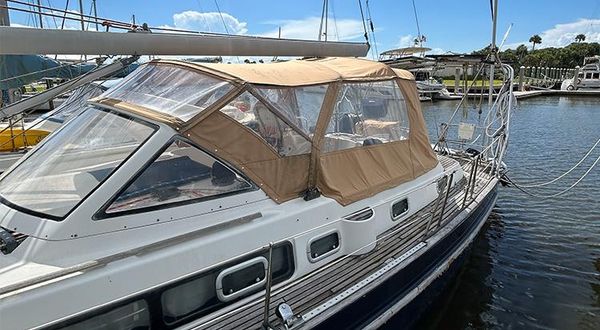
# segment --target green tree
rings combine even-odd
[[[528,52],[527,46],[523,44],[522,44],[518,46],[515,51],[519,61],[519,64],[521,64],[526,56],[527,56]]]
[[[575,41],[579,43],[585,41],[586,37],[584,34],[579,34],[575,37]]]
[[[537,34],[530,37],[529,42],[531,42],[533,44],[532,49],[532,51],[535,50],[535,45],[537,44],[541,44],[542,42],[542,38],[538,35]]]

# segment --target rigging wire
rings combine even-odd
[[[38,14],[33,8],[40,8],[53,11],[51,12],[44,12],[43,15],[48,16],[52,16],[80,22],[81,18],[70,17],[74,14],[69,11],[55,8],[51,8],[44,6],[40,6],[30,3],[17,0],[6,0],[8,2],[27,7],[27,6],[31,7],[28,9],[2,5],[0,8],[28,13],[33,17]],[[87,22],[91,20],[102,20],[104,26],[127,30],[131,30],[132,26],[130,22],[117,21],[117,20],[99,17],[89,16],[85,14],[81,14],[84,18],[83,22]],[[229,34],[223,33],[211,33],[189,30],[172,28],[158,27],[149,27],[150,30],[154,30],[163,31],[185,33],[209,35],[226,36]],[[33,23],[37,25],[37,22]]]
[[[375,36],[375,31],[371,13],[369,4],[369,0],[366,0],[366,9],[370,28],[371,32],[371,36],[373,41],[373,46],[372,51],[374,51],[373,58],[375,61],[379,55],[379,53],[377,47],[377,42]]]
[[[422,41],[420,29],[418,17],[416,7],[415,2],[416,1],[412,0],[413,11],[414,13],[417,29],[417,34],[418,34],[417,38],[419,43],[419,46],[422,46]]]
[[[207,20],[205,16],[203,15],[200,16],[202,17],[205,27],[209,30],[207,31],[212,32],[211,29],[210,25],[209,25]],[[199,0],[197,0],[197,3],[201,13],[204,13],[203,6],[202,8],[201,1]]]
[[[226,24],[219,6],[217,0],[214,0],[215,5],[219,14],[223,25],[225,29],[227,35],[229,36],[231,35],[229,30]],[[236,59],[238,63],[241,63],[239,56],[235,56]]]
[[[66,0],[65,10],[64,11],[64,15],[62,19],[61,26],[60,30],[64,29],[64,27],[68,10],[69,4],[69,0]]]
[[[364,36],[367,43],[367,44],[369,43],[368,32],[366,25],[365,20],[364,14],[362,6],[362,0],[358,0],[359,7],[361,15],[362,23],[364,31]]]
[[[29,5],[28,6],[30,11],[30,15],[32,20],[33,25],[37,28],[38,27],[38,23],[36,17],[35,19],[35,14],[36,14],[34,10],[33,11],[33,6],[35,6],[33,3],[34,0],[28,0]]]
[[[336,37],[337,42],[338,41],[340,40],[338,30],[337,21],[335,12],[335,8],[333,0],[331,2],[331,8],[334,24],[334,29]]]
[[[90,31],[90,24],[92,24],[91,21],[87,21],[86,24],[87,24],[85,29],[86,31]],[[90,4],[90,7],[88,16],[92,16],[93,10],[93,4]]]
[[[79,64],[92,61],[103,58],[104,57],[98,56],[100,57],[91,58],[87,60],[80,60],[63,64],[55,67],[39,70],[25,73],[20,75],[8,77],[9,78],[0,79],[0,83],[3,83],[17,79],[40,73],[52,71],[57,70],[61,68]]]
[[[323,32],[323,24],[325,17],[325,9],[327,2],[328,1],[324,0],[323,3],[321,18],[319,29],[318,37],[318,41],[320,41],[322,40]]]
[[[328,30],[329,6],[329,1],[327,0],[325,0],[326,5],[325,8],[325,29],[324,33],[325,41],[329,40],[328,39]]]
[[[219,13],[220,17],[221,20],[225,30],[228,36],[229,34],[230,36],[229,28],[228,30],[227,24],[226,24],[221,11],[219,7],[218,2],[217,0],[214,0],[215,5]]]
[[[58,23],[57,25],[56,17],[53,16],[52,18],[55,28],[58,28]],[[47,2],[49,7],[53,7],[50,1],[51,0],[47,0]]]

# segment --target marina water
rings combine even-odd
[[[513,187],[500,189],[498,201],[486,227],[475,242],[470,255],[456,280],[435,303],[434,310],[421,321],[419,328],[442,329],[474,329],[487,328],[510,329],[600,329],[600,167],[596,167],[582,182],[566,195],[546,200],[530,197]],[[509,151],[505,161],[509,168],[509,177],[517,183],[528,184],[550,181],[568,170],[580,160],[600,136],[600,101],[591,97],[537,97],[519,101],[519,106],[512,118]],[[422,102],[424,116],[433,142],[436,138],[435,127],[446,120],[457,105],[457,101],[442,101],[433,103]],[[598,147],[580,167],[566,177],[545,189],[531,189],[538,194],[552,194],[568,187],[587,170],[600,154]],[[469,118],[476,117],[478,104],[467,105]]]

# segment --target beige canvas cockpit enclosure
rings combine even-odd
[[[345,58],[326,58],[266,64],[201,64],[172,61],[152,61],[127,77],[121,84],[94,101],[132,112],[168,124],[190,140],[235,167],[251,179],[275,201],[282,202],[298,197],[313,188],[345,205],[416,178],[437,165],[437,159],[430,147],[413,76],[407,71],[395,70],[381,63],[366,60]]]

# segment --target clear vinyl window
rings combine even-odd
[[[309,136],[313,136],[315,128],[321,109],[324,100],[328,85],[316,85],[314,86],[286,87],[278,88],[255,87],[259,94],[265,99],[299,129]]]
[[[179,118],[183,121],[187,121],[221,98],[233,88],[231,84],[208,75],[191,70],[172,65],[156,64],[148,64],[142,66],[128,76],[118,85],[100,96],[124,101],[144,107]]]
[[[323,150],[327,152],[403,140],[409,139],[409,123],[406,102],[395,80],[388,81],[361,83],[345,83],[341,87],[334,105],[334,110],[326,132],[323,144]]]
[[[282,156],[289,156],[309,153],[311,149],[311,143],[303,136],[274,114],[269,108],[248,92],[245,92],[221,109],[221,112],[232,118],[253,131],[264,140]]]
[[[60,130],[52,134],[45,142],[34,149],[24,161],[4,176],[0,182],[0,196],[14,205],[35,212],[40,213],[57,220],[67,215],[72,209],[98,186],[155,132],[155,127],[142,121],[119,113],[98,108],[91,107],[86,109],[78,116],[69,122]]]
[[[118,196],[106,210],[107,214],[159,206],[206,198],[247,190],[252,188],[250,183],[223,164],[201,150],[184,141],[175,140],[147,167]]]

